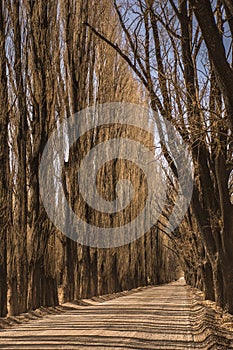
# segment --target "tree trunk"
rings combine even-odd
[[[16,265],[18,280],[18,310],[20,314],[27,311],[27,299],[28,273],[27,250],[27,166],[26,162],[27,154],[27,120],[26,97],[26,93],[23,85],[24,79],[22,66],[23,62],[21,52],[23,43],[21,35],[20,6],[19,0],[15,1],[13,6],[14,16],[14,35],[15,57],[15,76],[18,95],[19,122],[17,139],[18,157],[17,192],[16,200],[17,202],[17,229],[19,238],[17,244],[17,265]]]
[[[3,7],[1,4],[0,9],[0,99],[1,103],[0,116],[0,188],[0,317],[6,316],[7,312],[7,234],[9,231],[11,224],[11,219],[10,215],[11,205],[9,193],[10,189],[9,174],[9,159],[8,136],[8,106],[7,89],[6,64],[5,41],[5,25],[6,21],[5,16],[3,13]]]
[[[210,1],[204,0],[189,0],[193,7],[196,17],[202,31],[203,36],[207,47],[210,58],[213,63],[218,82],[224,98],[228,114],[229,121],[231,124],[231,130],[233,130],[233,72],[227,60],[224,45],[216,24]]]

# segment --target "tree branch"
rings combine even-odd
[[[117,44],[115,44],[108,39],[102,34],[97,31],[93,26],[86,22],[83,23],[83,24],[89,27],[92,32],[98,37],[105,42],[117,52],[129,65],[137,75],[140,79],[146,88],[148,89],[148,83],[143,75],[138,69],[132,62],[130,58],[125,54]]]

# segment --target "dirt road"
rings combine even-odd
[[[41,320],[33,321],[23,325],[0,332],[0,349],[92,349],[96,350],[103,349],[118,349],[122,350],[129,349],[139,350],[150,349],[186,349],[184,350],[192,349],[207,348],[195,345],[192,327],[191,317],[192,311],[192,299],[187,289],[184,285],[184,281],[182,280],[166,285],[146,288],[138,292],[104,302],[93,305],[81,306],[72,307],[62,314],[58,315],[50,315]]]

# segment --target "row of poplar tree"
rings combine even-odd
[[[122,29],[112,4],[108,1],[60,0],[33,1],[25,0],[8,1],[2,0],[0,6],[0,98],[1,102],[0,119],[0,196],[1,200],[0,215],[0,316],[14,315],[43,306],[56,305],[60,302],[134,288],[140,285],[170,281],[177,273],[177,259],[171,251],[168,239],[157,226],[135,242],[118,248],[100,249],[83,246],[63,235],[53,224],[48,217],[40,197],[39,180],[39,167],[44,148],[52,132],[59,122],[88,106],[100,103],[119,101],[147,104],[148,94],[127,63],[118,53],[94,33],[86,24],[90,23],[129,53],[131,48],[124,38]],[[71,172],[67,181],[70,185],[74,183],[78,174]],[[75,201],[75,196],[68,195],[71,201]]]
[[[75,0],[59,1],[2,0],[0,10],[0,90],[1,98],[0,125],[1,197],[0,246],[0,294],[1,316],[6,315],[8,293],[9,311],[14,314],[43,305],[52,305],[58,303],[58,291],[62,292],[62,299],[67,300],[131,288],[141,284],[157,283],[175,278],[173,252],[177,255],[188,283],[204,291],[206,297],[233,313],[233,262],[232,258],[233,244],[232,234],[233,222],[232,189],[233,74],[232,65],[233,9],[231,0],[180,0],[174,1],[136,0],[105,2]],[[172,234],[166,231],[166,222],[169,218],[169,209],[164,214],[160,224],[139,240],[124,247],[106,250],[98,250],[78,245],[58,232],[47,217],[39,195],[38,171],[42,153],[50,134],[56,126],[56,121],[61,120],[88,106],[111,101],[121,101],[148,104],[162,117],[168,119],[184,139],[192,154],[194,169],[194,184],[192,200],[184,220]],[[171,210],[175,199],[174,192],[177,188],[177,169],[171,150],[161,145],[171,191]],[[72,184],[72,174],[68,183]]]

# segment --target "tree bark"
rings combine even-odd
[[[1,3],[0,10],[0,99],[1,103],[0,116],[0,188],[0,317],[5,317],[7,313],[7,234],[9,231],[11,224],[10,213],[11,207],[9,192],[11,188],[9,178],[9,158],[8,135],[8,104],[7,91],[6,62],[5,39],[6,34],[5,27],[6,20],[2,5]]]

